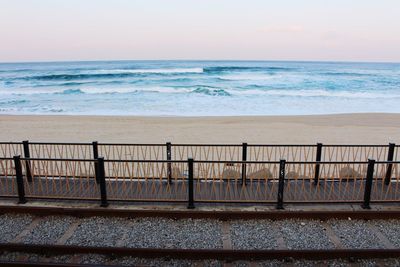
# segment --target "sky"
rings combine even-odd
[[[0,0],[0,62],[103,60],[184,60],[188,59],[207,60],[282,60],[337,61],[400,62],[400,0],[337,0],[333,1],[317,0]]]

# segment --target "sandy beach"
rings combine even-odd
[[[400,114],[366,114],[319,115],[305,116],[254,116],[232,117],[159,117],[113,116],[68,116],[4,115],[0,116],[0,141],[19,141],[23,140],[38,141],[83,142],[90,142],[96,140],[100,142],[149,143],[163,143],[169,141],[176,143],[239,143],[243,142],[265,144],[312,144],[318,142],[334,144],[385,144],[389,142],[400,143]]]

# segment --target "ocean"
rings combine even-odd
[[[400,64],[392,63],[353,63],[319,62],[253,61],[106,61],[102,62],[11,63],[0,63],[0,114],[51,114],[86,115],[133,115],[156,116],[219,116],[242,115],[298,115],[379,112],[400,113]]]

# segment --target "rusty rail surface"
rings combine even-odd
[[[87,264],[67,263],[60,263],[40,262],[31,262],[13,261],[15,262],[7,261],[0,261],[0,266],[22,267],[30,267],[34,266],[45,267],[108,267],[117,266],[119,265],[115,265],[93,264]]]
[[[400,253],[400,249],[323,249],[317,250],[313,249],[303,250],[291,250],[287,249],[283,250],[238,250],[210,249],[168,249],[146,248],[107,247],[88,247],[84,246],[52,245],[12,244],[0,244],[0,250],[5,251],[12,251],[47,254],[97,254],[121,256],[129,256],[145,258],[158,258],[193,259],[208,259],[231,260],[238,260],[249,259],[254,260],[277,259],[285,259],[289,258],[298,259],[312,259],[316,260],[342,258],[396,258]]]
[[[235,219],[245,220],[264,219],[277,220],[298,218],[296,219],[316,219],[320,220],[337,219],[346,219],[350,218],[355,219],[371,220],[376,219],[400,219],[400,210],[380,209],[382,210],[345,210],[341,209],[331,210],[317,210],[313,209],[301,210],[268,210],[264,211],[230,210],[214,210],[210,211],[200,210],[179,210],[157,209],[120,209],[111,207],[106,209],[102,208],[84,207],[64,207],[12,205],[0,205],[0,214],[12,213],[27,214],[31,214],[35,216],[48,216],[57,215],[61,216],[88,217],[96,216],[103,217],[126,217],[130,218],[135,217],[154,217],[178,219],[190,218],[195,219],[217,219],[223,221]]]

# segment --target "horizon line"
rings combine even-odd
[[[400,61],[364,61],[342,60],[279,60],[257,59],[103,59],[105,60],[100,59],[96,60],[49,60],[27,61],[0,61],[0,64],[21,64],[44,63],[63,63],[94,62],[112,62],[135,61],[149,61],[147,62],[154,61],[171,61],[179,62],[177,61],[208,62],[268,62],[282,62],[315,63],[346,63],[379,64],[400,64]]]

